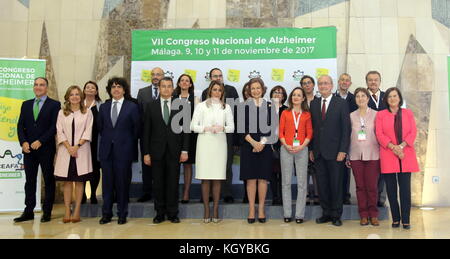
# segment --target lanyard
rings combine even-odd
[[[370,96],[374,103],[375,103],[377,110],[379,106],[380,97],[379,99],[378,97],[376,101],[375,98],[374,99],[372,93],[371,96]],[[381,95],[380,96],[381,98]]]
[[[364,130],[365,128],[365,119],[360,115],[359,115],[361,126],[361,130]],[[367,108],[366,115],[366,117],[369,112],[369,109],[371,108]]]
[[[300,116],[301,118],[302,111],[300,111],[300,113],[298,117],[299,118],[296,118],[294,110],[292,110],[293,120],[294,118],[295,132],[295,138],[297,138],[298,133],[298,129],[300,121]]]

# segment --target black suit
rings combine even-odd
[[[340,218],[342,214],[343,206],[342,192],[343,188],[342,184],[343,176],[341,168],[344,164],[336,160],[339,152],[343,152],[348,153],[350,138],[350,119],[347,102],[341,98],[332,97],[328,108],[326,112],[325,120],[322,120],[322,103],[323,98],[315,99],[311,102],[311,109],[314,137],[310,146],[313,152],[315,161],[320,201],[321,206],[323,210],[323,216],[334,218]]]
[[[222,182],[222,193],[224,197],[232,197],[232,186],[233,176],[232,167],[234,152],[233,146],[240,146],[240,141],[237,133],[237,127],[235,127],[235,133],[226,133],[227,139],[227,159],[226,176],[226,180]],[[239,102],[239,96],[235,87],[228,85],[224,85],[225,91],[225,102],[227,98],[231,98],[238,102]],[[229,104],[233,112],[235,120],[235,125],[237,125],[237,106]],[[207,98],[207,87],[202,93],[202,101],[205,101]]]
[[[31,153],[24,153],[24,161],[26,178],[25,189],[25,213],[32,214],[36,204],[36,189],[38,169],[40,164],[45,184],[45,197],[43,207],[44,214],[51,214],[55,197],[54,158],[56,150],[55,140],[56,130],[56,124],[58,113],[61,108],[61,103],[48,97],[43,104],[36,121],[33,114],[34,99],[23,102],[17,126],[18,137],[21,147],[24,142],[29,142]],[[31,149],[31,145],[36,139],[40,141],[42,145],[38,150]]]
[[[148,197],[148,198],[152,197],[153,188],[152,175],[152,170],[151,166],[145,165],[143,157],[143,149],[144,143],[143,136],[140,136],[141,162],[142,173],[143,193],[143,197]],[[138,96],[137,94],[137,99],[141,113],[141,114],[145,114],[145,111],[149,103],[156,99],[159,96],[155,96],[154,88],[158,86],[149,85],[149,86],[139,89]],[[144,128],[144,117],[142,117],[142,132]]]
[[[159,98],[147,105],[144,121],[144,130],[143,134],[144,138],[143,155],[151,155],[151,162],[154,187],[153,185],[154,193],[155,209],[158,215],[168,215],[168,217],[176,217],[178,213],[178,194],[179,174],[180,164],[179,160],[182,151],[188,151],[189,147],[189,134],[179,133],[175,133],[171,128],[172,118],[181,110],[171,110],[168,125],[164,122],[161,106],[161,98]]]

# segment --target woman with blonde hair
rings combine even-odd
[[[91,172],[93,171],[92,166],[91,149],[89,143],[91,140],[93,121],[93,116],[91,111],[84,106],[84,95],[79,86],[69,86],[64,97],[65,100],[63,108],[59,111],[57,122],[57,153],[54,173],[56,180],[64,181],[64,194],[65,214],[63,219],[63,223],[76,223],[80,221],[80,209],[82,198],[84,191],[85,181],[90,180]],[[75,208],[72,215],[71,207],[72,199],[73,185],[75,185]]]
[[[218,207],[220,196],[221,182],[226,179],[227,149],[227,144],[226,133],[230,133],[234,132],[234,123],[233,114],[231,108],[224,100],[224,85],[218,81],[212,81],[208,88],[206,101],[199,104],[195,110],[191,124],[191,130],[198,133],[196,159],[196,179],[202,180],[202,194],[204,206],[204,222],[207,223],[211,222],[209,203],[209,193],[212,186],[214,204],[212,220],[215,223],[219,222]]]

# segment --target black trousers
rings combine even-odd
[[[343,210],[343,177],[342,162],[337,162],[336,159],[331,160],[327,160],[320,156],[315,159],[315,163],[320,202],[323,212],[323,216],[335,218],[340,218],[342,214]]]
[[[142,174],[143,192],[143,196],[152,196],[153,194],[153,182],[152,171],[152,167],[150,166],[145,165],[143,157],[143,155],[141,155],[141,162]],[[143,142],[141,138],[141,154],[143,149],[142,146]]]
[[[411,194],[411,173],[390,173],[383,175],[386,183],[387,194],[390,205],[393,222],[399,222],[401,218],[402,224],[410,224]],[[400,207],[399,207],[397,191],[397,186],[399,187],[400,199]]]
[[[232,168],[234,152],[233,143],[233,134],[226,134],[227,142],[227,154],[226,175],[226,180],[222,181],[221,191],[223,197],[232,196],[232,189],[233,173]]]
[[[122,218],[126,218],[128,214],[129,193],[131,181],[131,171],[132,161],[121,161],[116,158],[110,158],[107,160],[101,161],[101,166],[103,171],[102,176],[103,198],[103,203],[102,212],[104,217],[113,217],[112,209],[114,200],[114,193],[116,194],[117,202],[117,213],[118,217]]]
[[[152,167],[154,199],[155,209],[158,215],[166,215],[169,217],[174,217],[178,215],[179,183],[180,172],[180,168],[179,157],[175,157],[171,156],[167,151],[160,160],[154,160],[152,157]]]
[[[40,164],[43,176],[45,184],[45,196],[42,209],[45,214],[51,214],[55,198],[55,192],[56,186],[54,174],[54,167],[53,163],[54,161],[55,151],[51,150],[45,150],[41,148],[36,151],[32,151],[28,154],[24,153],[24,162],[26,179],[25,188],[25,203],[26,207],[24,211],[25,213],[29,214],[33,213],[34,209],[36,206],[36,193],[38,177],[38,168]]]

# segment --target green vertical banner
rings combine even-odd
[[[24,195],[24,187],[25,179],[22,150],[18,141],[17,130],[17,124],[20,113],[21,107],[23,101],[34,97],[33,88],[35,77],[45,77],[46,65],[46,60],[36,60],[14,59],[0,58],[0,211],[19,211],[23,209]],[[40,196],[40,188],[38,188],[38,201]],[[37,202],[39,208],[41,203]]]

